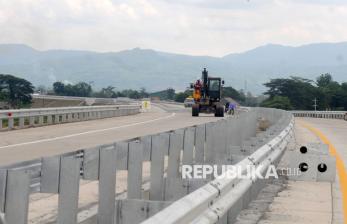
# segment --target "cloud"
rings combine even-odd
[[[314,42],[335,42],[347,40],[347,3],[343,0],[333,0],[329,1],[317,0],[216,0],[10,0],[0,0],[0,24],[1,30],[0,43],[24,43],[41,50],[55,48],[80,49],[102,51],[117,51],[136,47],[149,48],[165,51],[198,55],[209,55],[220,56],[233,52],[240,52],[263,44],[272,43],[291,45],[299,45]]]

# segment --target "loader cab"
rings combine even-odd
[[[215,78],[209,77],[208,80],[208,96],[212,99],[216,100],[221,98],[221,89],[223,82],[222,84],[221,78]]]

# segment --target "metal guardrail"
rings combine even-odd
[[[15,128],[20,129],[28,127],[40,126],[47,125],[80,121],[97,119],[120,116],[135,114],[140,112],[140,105],[112,105],[108,106],[93,106],[71,107],[46,108],[32,109],[6,110],[0,110],[0,130],[10,130]],[[7,127],[5,129],[4,125],[5,121],[7,123]]]
[[[0,167],[0,214],[4,213],[7,224],[28,224],[29,195],[34,192],[59,194],[57,224],[77,223],[78,212],[79,178],[99,181],[99,192],[98,211],[95,215],[98,224],[132,224],[139,223],[148,219],[146,223],[188,223],[195,220],[199,223],[212,212],[221,211],[220,218],[225,217],[226,211],[238,211],[229,207],[234,198],[245,196],[242,192],[235,189],[252,189],[258,190],[262,188],[257,180],[220,180],[182,179],[180,173],[180,164],[239,164],[243,166],[250,164],[277,162],[287,143],[292,126],[292,115],[284,111],[258,108],[236,116],[209,123],[143,137],[64,154],[11,165],[12,166]],[[127,169],[127,199],[115,199],[116,172]],[[142,168],[145,161],[150,161],[150,186],[145,199],[142,185],[144,178]],[[256,134],[257,121],[260,117],[270,121],[272,125],[267,131]],[[217,207],[213,210],[214,206],[225,203],[229,204],[224,209]],[[164,160],[168,161],[166,169],[164,165]],[[242,199],[245,206],[248,199]]]
[[[345,111],[291,111],[292,114],[296,117],[306,117],[317,118],[336,119],[342,119],[347,120],[347,112]]]

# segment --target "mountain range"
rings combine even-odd
[[[89,51],[63,50],[56,50],[38,51],[26,45],[16,44],[0,44],[0,74],[12,74],[27,79],[35,85],[51,86],[54,81],[63,81],[67,83],[75,83],[81,81],[90,82],[95,89],[111,85],[120,90],[127,88],[137,89],[144,87],[149,91],[156,91],[171,87],[179,90],[183,90],[199,77],[203,68],[207,68],[211,76],[220,76],[224,78],[227,86],[232,86],[237,89],[246,89],[254,93],[260,93],[265,90],[263,84],[273,78],[296,76],[313,79],[324,73],[331,73],[336,81],[347,81],[347,42],[339,43],[318,43],[294,47],[270,44],[241,53],[227,55],[223,57],[195,56],[162,52],[148,49],[137,48],[118,52],[101,53]]]

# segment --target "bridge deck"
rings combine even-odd
[[[110,143],[121,140],[125,140],[137,137],[181,128],[189,126],[208,122],[219,119],[211,115],[205,115],[192,119],[191,114],[187,112],[187,109],[174,105],[169,105],[165,110],[155,107],[152,108],[151,112],[142,113],[137,115],[109,118],[98,120],[94,120],[40,127],[32,129],[25,129],[8,132],[0,132],[0,166],[17,162],[34,159],[44,156],[49,156],[63,153]]]
[[[347,189],[342,189],[339,180],[339,175],[337,174],[336,182],[332,184],[328,183],[302,182],[289,181],[285,190],[280,193],[274,200],[270,207],[269,211],[265,214],[263,218],[259,223],[263,224],[274,223],[272,224],[300,223],[304,224],[309,223],[321,223],[344,224],[344,218],[342,192]],[[300,145],[311,142],[321,142],[321,139],[306,127],[313,127],[321,131],[330,141],[335,147],[342,160],[347,164],[347,152],[346,148],[347,144],[347,122],[340,120],[309,118],[296,118],[296,125],[295,129],[296,139],[296,143]]]

